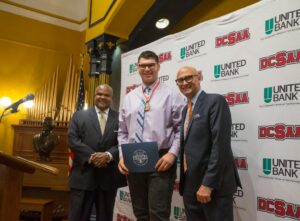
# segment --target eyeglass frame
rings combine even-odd
[[[155,63],[143,64],[138,64],[138,68],[142,69],[146,69],[148,67],[150,69],[154,69],[157,64],[156,61]]]
[[[188,75],[184,77],[180,78],[179,78],[175,80],[176,84],[180,86],[183,85],[184,81],[187,83],[191,83],[193,79],[194,76],[198,76],[198,74],[190,74],[192,75]]]

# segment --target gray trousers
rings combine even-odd
[[[171,203],[174,183],[176,175],[176,161],[173,166],[169,170],[165,172],[141,173],[130,174],[127,176],[134,214],[138,221],[169,221],[170,214],[171,210]]]

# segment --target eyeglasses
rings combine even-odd
[[[177,85],[183,85],[184,81],[187,83],[191,83],[193,79],[194,76],[198,76],[195,74],[191,75],[190,75],[180,78],[176,79],[175,81]]]
[[[150,63],[148,64],[140,64],[137,66],[141,69],[146,69],[148,67],[150,69],[154,69],[154,68],[156,65],[156,63]]]

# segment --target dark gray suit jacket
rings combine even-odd
[[[216,94],[206,94],[203,90],[197,100],[194,107],[186,137],[183,135],[184,126],[182,126],[181,141],[181,149],[180,190],[180,194],[196,194],[200,186],[203,185],[213,188],[212,196],[219,196],[232,194],[236,192],[237,186],[241,186],[239,176],[235,165],[231,148],[231,114],[227,103],[223,96]],[[183,153],[185,153],[188,169],[186,173],[183,172]],[[182,124],[184,124],[187,108],[185,107],[182,114],[183,114]]]
[[[69,187],[71,188],[83,190],[93,190],[99,186],[104,190],[120,187],[126,185],[126,177],[120,174],[117,167],[119,159],[117,136],[118,126],[118,117],[119,113],[111,109],[109,111],[106,126],[103,135],[101,132],[97,114],[94,106],[93,108],[87,111],[81,111],[75,112],[70,122],[68,130],[68,144],[74,155],[73,167],[69,177]],[[114,160],[105,168],[97,168],[92,165],[87,163],[92,153],[107,151],[111,153]]]

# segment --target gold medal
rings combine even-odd
[[[150,109],[150,104],[148,100],[145,105],[145,112],[149,111]]]

